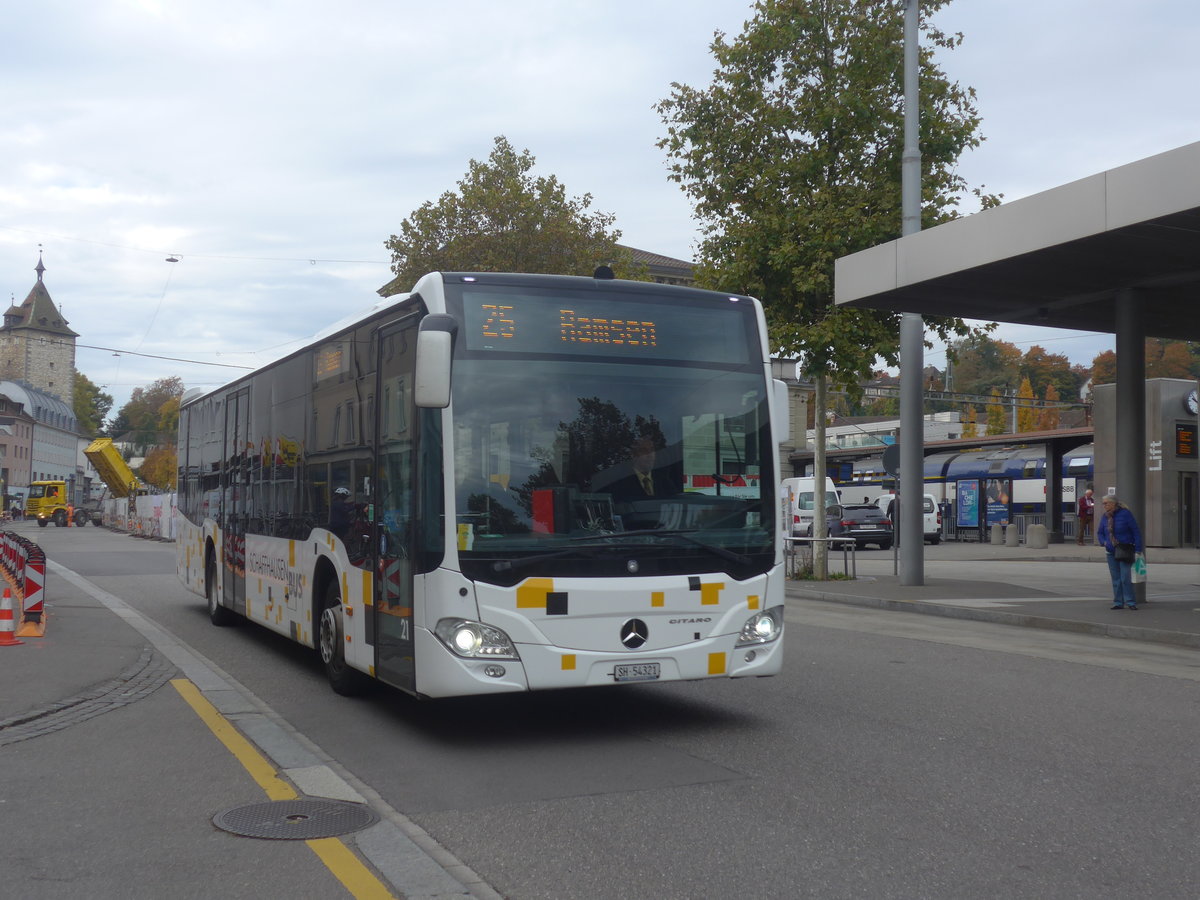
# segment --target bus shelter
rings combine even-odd
[[[895,240],[835,261],[835,304],[921,314],[1109,333],[1116,336],[1116,490],[1142,523],[1145,519],[1147,462],[1153,449],[1147,446],[1145,422],[1145,338],[1154,337],[1200,341],[1200,141]]]

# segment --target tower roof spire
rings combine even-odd
[[[42,249],[39,243],[39,258],[38,263],[35,269],[38,282],[42,282],[45,269],[42,259]]]

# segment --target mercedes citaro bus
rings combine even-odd
[[[317,649],[334,690],[350,694],[373,677],[422,698],[628,683],[773,675],[781,670],[784,596],[778,444],[786,432],[786,387],[771,378],[763,311],[755,299],[689,288],[611,279],[600,277],[443,273],[425,275],[410,292],[330,328],[306,347],[218,389],[184,395],[180,416],[178,573],[185,586],[205,598],[214,625],[245,619]]]

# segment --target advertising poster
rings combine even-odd
[[[1012,480],[1008,478],[996,478],[986,480],[986,514],[988,527],[995,524],[1006,525],[1010,522],[1010,505],[1012,485]]]
[[[980,483],[978,479],[957,480],[957,528],[977,528],[980,524]]]

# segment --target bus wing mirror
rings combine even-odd
[[[772,382],[772,417],[774,421],[776,434],[774,438],[777,443],[788,443],[791,437],[790,408],[787,383],[775,378]]]
[[[451,316],[444,314],[431,314],[422,319],[417,336],[416,365],[414,384],[414,400],[417,408],[447,408],[450,402],[453,345],[458,327],[456,320]]]

